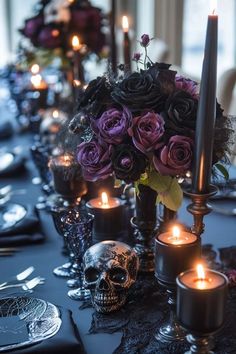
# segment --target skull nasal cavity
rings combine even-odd
[[[99,290],[109,290],[109,285],[105,279],[101,279],[101,280],[99,284]]]

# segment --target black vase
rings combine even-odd
[[[154,238],[156,234],[158,228],[157,217],[157,211],[156,202],[157,194],[154,190],[147,186],[139,184],[139,192],[136,196],[135,215],[131,220],[131,224],[135,229],[134,233],[135,241],[135,245],[134,247],[139,257],[140,265],[139,270],[142,272],[154,272]]]

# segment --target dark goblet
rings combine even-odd
[[[85,211],[72,210],[63,216],[63,220],[65,228],[65,240],[70,251],[74,255],[73,259],[72,272],[75,278],[82,285],[76,289],[73,289],[68,292],[69,297],[75,300],[84,300],[89,298],[90,294],[89,290],[85,289],[83,285],[84,280],[83,267],[83,256],[86,250],[91,246],[92,242],[92,233],[93,215],[89,214]]]
[[[72,269],[72,261],[73,255],[69,251],[64,237],[65,233],[65,225],[63,220],[63,216],[69,211],[64,208],[53,207],[50,211],[51,211],[52,217],[53,217],[54,225],[59,235],[63,237],[64,244],[63,245],[62,253],[67,256],[69,256],[69,261],[62,265],[57,267],[53,270],[54,275],[58,276],[59,277],[69,278],[73,276],[71,269]]]

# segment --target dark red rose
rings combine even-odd
[[[56,27],[49,26],[45,26],[40,32],[38,36],[38,45],[44,48],[53,49],[61,46],[62,45],[61,34],[60,29]]]
[[[31,39],[36,36],[40,29],[43,24],[43,17],[42,15],[38,15],[25,21],[25,25],[23,29],[21,31],[27,38]]]

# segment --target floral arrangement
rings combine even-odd
[[[41,0],[36,7],[36,16],[26,19],[24,26],[20,31],[25,37],[29,39],[34,48],[40,49],[40,55],[52,59],[56,56],[63,56],[69,50],[71,50],[71,40],[73,35],[78,35],[82,44],[86,44],[88,51],[98,54],[101,52],[105,44],[105,36],[103,32],[102,17],[101,9],[92,6],[88,0]]]
[[[143,62],[141,53],[135,53],[133,59],[137,65],[137,72],[127,73],[117,79],[108,74],[91,81],[80,100],[78,108],[78,113],[70,123],[70,131],[82,133],[83,142],[79,144],[76,155],[78,163],[81,165],[84,177],[87,181],[94,181],[104,179],[113,174],[119,180],[129,183],[134,182],[137,189],[140,183],[146,185],[157,191],[157,200],[172,210],[178,210],[182,200],[182,190],[179,184],[181,178],[191,175],[193,159],[194,141],[199,95],[199,85],[195,82],[179,75],[174,71],[170,69],[170,65],[161,63],[153,63],[148,56],[147,48],[151,40],[146,34],[141,37],[140,43],[145,52]],[[214,148],[214,164],[223,157],[227,146],[228,132],[226,126],[227,119],[223,116],[219,103],[217,106],[216,129]],[[139,69],[139,64],[144,64],[144,69]]]

